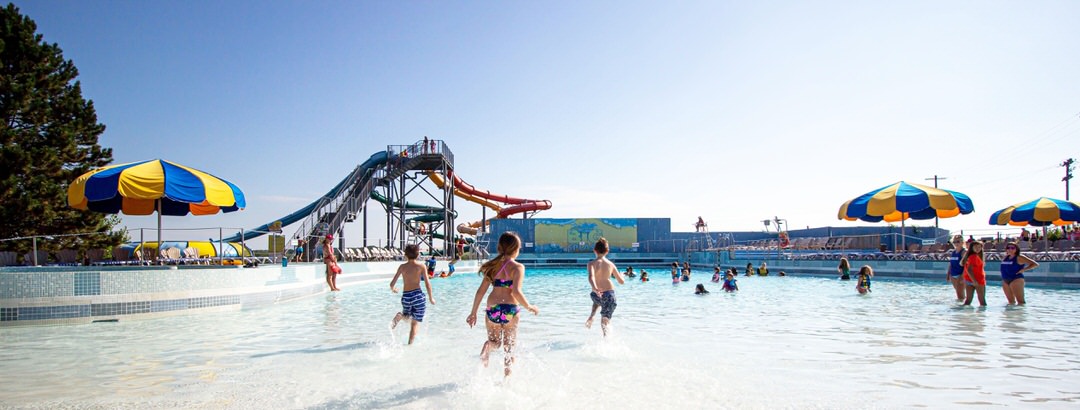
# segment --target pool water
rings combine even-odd
[[[630,282],[617,288],[618,305],[609,338],[602,338],[598,323],[588,331],[583,325],[591,305],[584,270],[528,270],[524,290],[530,301],[541,309],[539,317],[523,312],[514,376],[502,377],[502,353],[493,353],[490,368],[482,368],[477,356],[486,334],[481,325],[471,329],[464,322],[480,279],[473,273],[433,281],[436,304],[429,307],[416,344],[406,347],[409,326],[387,327],[401,304],[384,281],[353,286],[334,294],[325,294],[268,308],[90,325],[0,328],[0,406],[26,408],[88,407],[127,408],[652,408],[692,407],[725,408],[836,408],[987,405],[1075,407],[1080,399],[1080,349],[1075,331],[1080,315],[1080,291],[1027,288],[1028,307],[1007,307],[1000,289],[989,287],[987,308],[956,306],[951,286],[943,282],[876,279],[871,295],[856,295],[853,281],[804,277],[740,277],[740,291],[729,295],[708,280],[712,273],[696,273],[691,282],[673,286],[662,271],[650,283]],[[705,283],[711,295],[693,296],[695,283]]]

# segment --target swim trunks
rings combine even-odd
[[[498,324],[505,324],[510,322],[514,316],[518,313],[519,309],[516,304],[497,304],[486,310],[487,319],[493,323]]]
[[[422,322],[426,308],[425,296],[419,288],[403,292],[401,301],[402,305],[402,316],[409,317],[418,322]]]
[[[614,290],[605,291],[599,296],[595,293],[590,293],[590,297],[595,305],[599,305],[601,308],[601,317],[610,319],[617,305]]]

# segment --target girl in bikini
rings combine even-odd
[[[539,314],[539,309],[529,303],[522,292],[525,267],[514,260],[518,255],[520,248],[520,239],[514,232],[505,232],[500,236],[497,247],[498,255],[481,266],[479,270],[483,279],[476,293],[471,312],[466,321],[471,328],[476,325],[477,313],[482,299],[489,287],[493,287],[487,299],[487,309],[483,312],[488,320],[485,321],[488,337],[482,348],[481,355],[482,364],[487,365],[490,351],[502,347],[506,353],[504,361],[504,374],[508,377],[511,373],[510,367],[514,360],[512,351],[516,341],[519,306],[535,314]]]

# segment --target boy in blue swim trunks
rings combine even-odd
[[[617,305],[613,285],[610,279],[613,275],[620,284],[624,284],[624,279],[614,264],[605,258],[610,250],[606,239],[600,238],[593,248],[597,258],[587,264],[587,268],[591,290],[590,297],[593,302],[591,313],[585,324],[586,328],[590,328],[597,310],[600,310],[602,319],[601,324],[602,333],[606,337],[610,320]]]
[[[419,247],[415,245],[407,245],[404,251],[407,261],[399,266],[390,284],[391,291],[397,294],[396,284],[398,277],[402,278],[404,291],[401,299],[402,311],[396,314],[392,323],[392,328],[396,327],[399,321],[405,318],[411,318],[411,326],[409,338],[409,344],[413,343],[416,334],[425,314],[426,306],[424,294],[419,287],[422,279],[427,290],[428,300],[431,304],[435,304],[429,279],[424,265],[417,260],[419,256]]]

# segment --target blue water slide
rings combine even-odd
[[[314,201],[308,205],[283,217],[246,231],[241,235],[239,234],[222,239],[226,242],[239,242],[253,239],[266,234],[271,226],[276,222],[280,221],[282,227],[288,226],[309,216],[318,206],[325,199],[332,199],[338,196],[343,189],[347,188],[351,174],[343,179],[324,195]],[[365,183],[375,169],[383,166],[388,161],[388,153],[385,151],[379,151],[372,155],[360,165],[360,171],[362,178],[355,183],[360,184]]]

